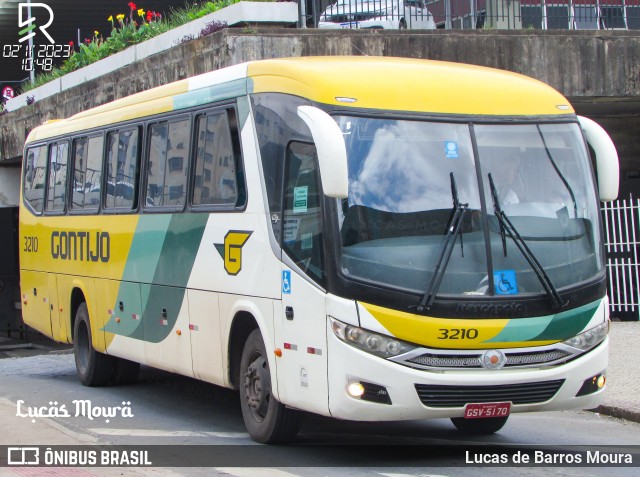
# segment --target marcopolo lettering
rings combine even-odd
[[[53,259],[97,262],[100,261],[105,263],[109,262],[110,256],[110,237],[108,232],[72,231],[53,231],[51,234],[51,251]]]
[[[525,312],[525,306],[517,303],[513,304],[508,304],[490,303],[492,302],[480,304],[476,303],[462,303],[457,305],[457,311],[466,314],[479,314],[493,316],[511,315]]]

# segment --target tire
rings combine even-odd
[[[117,385],[122,385],[137,383],[140,368],[140,364],[121,358],[112,358],[114,362],[113,377],[113,383]]]
[[[245,425],[252,439],[257,442],[267,444],[285,443],[291,441],[296,435],[301,424],[301,414],[286,407],[277,401],[271,392],[271,376],[265,347],[259,330],[257,329],[250,333],[244,346],[241,361],[239,381],[241,407]]]
[[[78,308],[75,319],[73,346],[77,373],[83,385],[88,386],[102,386],[107,384],[110,380],[113,374],[114,367],[112,358],[95,350],[92,345],[92,338],[89,317],[86,303],[83,302]]]
[[[479,418],[475,419],[457,418],[451,418],[451,421],[458,430],[466,434],[473,435],[485,435],[492,434],[498,431],[506,424],[508,417],[494,417],[490,418]]]

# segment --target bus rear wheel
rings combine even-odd
[[[102,386],[107,384],[111,378],[113,373],[113,362],[112,358],[95,350],[92,345],[92,338],[90,322],[86,303],[83,302],[78,308],[75,319],[73,340],[75,361],[76,365],[77,373],[83,385],[88,386]]]
[[[490,418],[467,419],[465,418],[451,418],[451,421],[458,430],[466,434],[473,435],[485,435],[492,434],[498,431],[506,424],[508,417],[492,417]]]
[[[301,413],[287,408],[272,395],[271,376],[265,347],[260,331],[256,329],[250,333],[244,345],[241,362],[239,382],[241,406],[244,422],[251,437],[254,441],[267,444],[284,443],[288,442],[294,438],[298,431],[301,423]]]

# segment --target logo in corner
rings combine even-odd
[[[242,270],[242,248],[248,240],[253,231],[238,231],[230,230],[225,236],[223,244],[214,244],[214,245],[224,261],[224,267],[226,272],[230,275],[236,275]]]
[[[56,42],[46,30],[53,23],[54,17],[54,12],[46,3],[19,3],[19,14],[18,25],[20,28],[27,27],[19,31],[20,36],[19,41],[21,43],[35,36],[34,30],[37,28],[43,33],[52,45]],[[35,22],[36,18],[30,15],[33,8],[42,8],[46,10],[49,15],[48,21],[45,25],[38,27]],[[25,19],[25,13],[28,18]]]

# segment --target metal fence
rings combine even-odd
[[[332,3],[327,0],[307,0],[301,3],[302,14],[306,17],[306,25],[311,27],[330,28],[405,28],[414,29],[433,28],[456,29],[539,29],[588,30],[607,29],[640,30],[640,0],[368,0],[338,0]],[[374,18],[392,20],[386,23],[370,21]],[[434,23],[427,25],[425,16],[431,16]]]
[[[603,204],[602,211],[605,233],[605,247],[607,255],[607,282],[611,316],[626,320],[638,321],[640,309],[639,299],[640,293],[640,264],[638,259],[640,243],[640,199],[634,198],[631,193],[628,199],[623,199]]]

